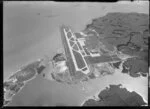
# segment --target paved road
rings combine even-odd
[[[73,71],[69,73],[75,72],[74,73],[77,71],[80,71],[84,73],[84,74],[88,74],[90,71],[88,65],[91,64],[95,64],[109,62],[118,61],[122,60],[115,54],[107,56],[103,55],[95,57],[92,57],[86,48],[85,49],[83,45],[82,47],[82,42],[78,41],[77,37],[75,36],[79,34],[73,33],[73,32],[69,27],[63,26],[60,28],[62,29],[61,32],[63,33],[62,37],[64,48],[66,52],[67,57],[70,58],[68,61],[70,68],[70,69],[74,69],[70,71]],[[70,60],[72,61],[69,61]]]

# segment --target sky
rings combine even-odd
[[[93,3],[85,2],[81,3],[75,2],[70,3],[64,2],[66,3],[52,2],[41,2],[43,1],[35,2],[8,2],[4,1],[4,7],[3,12],[4,10],[3,31],[3,43],[4,47],[3,49],[4,59],[3,57],[4,65],[4,79],[9,77],[8,76],[12,73],[16,71],[23,65],[41,58],[45,55],[52,57],[56,53],[57,49],[62,48],[61,39],[60,37],[59,26],[63,24],[68,25],[72,27],[73,31],[78,32],[84,30],[87,24],[91,23],[92,19],[100,17],[105,15],[109,12],[133,12],[144,13],[148,14],[149,6],[149,2],[129,2],[107,3],[99,3],[95,2]],[[32,93],[27,96],[24,99],[28,99],[33,94],[32,100],[33,99],[37,99],[36,94],[41,96],[47,96],[42,93],[46,90],[47,94],[50,89],[45,86],[38,86],[39,83],[41,85],[48,84],[49,87],[54,87],[53,91],[49,92],[50,96],[60,96],[64,97],[64,96],[57,94],[61,92],[54,90],[61,90],[57,87],[61,87],[62,93],[67,95],[68,91],[66,93],[65,90],[68,86],[64,86],[56,83],[50,83],[46,80],[42,80],[38,77],[25,88],[23,90],[20,95],[19,99],[23,99],[24,94],[28,94],[27,92]],[[88,94],[82,94],[85,92],[79,91],[78,96],[74,95],[75,99],[76,100],[81,98],[85,98]],[[78,93],[78,89],[69,87],[70,95],[73,95],[75,89]],[[34,92],[36,88],[32,88],[30,84],[34,84],[34,86],[37,86],[39,91],[34,95],[33,92]],[[78,101],[74,102],[74,99],[72,99],[72,103],[78,104]],[[45,90],[41,92],[41,88],[45,88]],[[53,98],[52,97],[48,97],[47,99]],[[69,101],[67,99],[65,103]],[[82,96],[83,97],[79,97],[79,95]],[[22,101],[23,103],[26,101]],[[41,101],[36,101],[39,102]]]

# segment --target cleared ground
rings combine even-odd
[[[75,67],[73,63],[72,57],[70,52],[69,49],[67,42],[65,38],[66,38],[63,30],[65,27],[66,26],[62,26],[60,30],[61,34],[61,38],[63,43],[64,48],[66,57],[67,59],[67,63],[66,63],[69,68],[69,71],[72,77],[73,76],[75,75]]]

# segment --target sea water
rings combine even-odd
[[[62,47],[61,39],[59,30],[59,26],[62,24],[68,25],[72,27],[73,31],[78,32],[85,29],[87,24],[91,23],[92,19],[100,17],[104,15],[109,12],[137,12],[148,13],[148,7],[147,3],[138,5],[133,3],[121,4],[115,3],[111,4],[101,3],[61,3],[63,4],[53,2],[45,3],[40,3],[36,2],[23,4],[15,2],[11,4],[7,2],[8,3],[4,3],[4,79],[8,78],[11,73],[16,71],[21,67],[19,66],[25,65],[30,62],[38,59],[46,55],[50,57],[54,56],[57,50]],[[121,84],[125,87],[130,91],[135,91],[139,94],[147,101],[147,78],[142,77],[134,78],[130,77],[128,74],[124,74],[118,71],[116,71],[113,75],[109,75],[84,83],[84,89],[81,84],[75,85],[68,85],[51,81],[44,79],[40,74],[34,79],[28,82],[22,90],[15,96],[10,104],[12,106],[20,105],[25,106],[32,105],[30,106],[47,105],[53,106],[58,105],[81,105],[85,99],[89,97],[94,95],[104,89],[110,84]]]

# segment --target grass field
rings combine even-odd
[[[77,64],[78,68],[80,68],[81,70],[81,68],[85,67],[85,63],[81,55],[77,52],[73,50],[73,53],[75,57]]]

